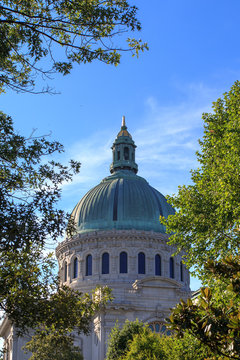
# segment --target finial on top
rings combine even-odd
[[[126,126],[125,121],[125,116],[122,116],[122,128],[124,126],[125,127]]]

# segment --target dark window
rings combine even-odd
[[[184,281],[183,270],[183,264],[181,260],[180,265],[180,280],[183,281]]]
[[[169,266],[170,278],[172,278],[173,280],[174,276],[174,261],[172,257],[170,259]]]
[[[155,257],[155,275],[161,276],[161,258],[159,254],[156,254]]]
[[[124,158],[125,160],[129,160],[129,149],[126,145],[124,148]]]
[[[86,259],[86,276],[88,276],[92,275],[92,255],[88,255]]]
[[[145,254],[142,252],[141,251],[138,255],[138,273],[141,274],[145,274]]]
[[[166,330],[166,326],[164,324],[161,328],[161,331],[163,334]]]
[[[153,325],[149,325],[149,329],[150,328],[153,333],[154,331]]]
[[[64,280],[66,283],[67,279],[67,264],[65,261],[64,270]]]
[[[127,273],[128,271],[127,257],[127,253],[125,252],[121,252],[120,255],[120,273]]]
[[[120,160],[120,151],[117,151],[117,160]]]
[[[104,253],[102,256],[102,274],[109,274],[109,255],[108,253]]]
[[[78,262],[77,258],[74,259],[73,268],[73,278],[77,278],[78,274]]]

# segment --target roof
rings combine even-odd
[[[102,180],[102,182],[92,189],[81,199],[73,210],[72,215],[77,225],[77,231],[80,233],[91,231],[113,229],[132,229],[165,233],[165,227],[159,221],[159,215],[166,217],[174,213],[174,209],[168,204],[165,197],[158,191],[149,185],[145,179],[135,174],[131,171],[125,170],[119,170],[112,175]]]

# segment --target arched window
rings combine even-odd
[[[120,151],[117,151],[117,160],[120,160]]]
[[[141,251],[138,255],[138,273],[141,274],[145,274],[145,254],[142,252]]]
[[[66,283],[67,279],[67,264],[65,261],[64,266],[64,280]]]
[[[155,275],[161,276],[161,256],[158,254],[156,254],[155,257]]]
[[[88,276],[92,275],[92,255],[88,255],[86,258],[86,276]]]
[[[127,255],[127,253],[125,252],[121,252],[120,255],[120,273],[127,273],[128,271]]]
[[[171,331],[167,329],[166,325],[165,325],[162,323],[158,321],[154,321],[149,324],[149,328],[150,328],[152,332],[161,333],[165,335],[169,336],[171,335]]]
[[[102,274],[109,274],[109,255],[107,252],[103,254],[102,257]]]
[[[171,256],[170,259],[169,264],[169,268],[170,278],[172,278],[173,280],[174,276],[174,260]]]
[[[125,160],[129,160],[129,148],[128,147],[124,147],[124,158]]]
[[[73,278],[77,278],[78,276],[78,259],[76,258],[74,259],[73,268]]]
[[[183,264],[181,260],[180,265],[180,279],[183,283],[184,279],[183,270]]]

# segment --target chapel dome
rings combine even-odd
[[[78,203],[72,212],[72,216],[77,226],[77,232],[82,233],[100,230],[110,230],[114,229],[121,230],[128,230],[132,229],[165,233],[165,228],[159,221],[159,216],[169,217],[168,215],[174,214],[174,210],[167,202],[165,197],[158,191],[149,185],[145,179],[137,175],[137,165],[135,162],[135,150],[136,146],[129,133],[125,124],[125,119],[123,119],[123,124],[112,147],[113,151],[113,162],[110,168],[112,175],[105,178],[95,187],[88,192]]]

